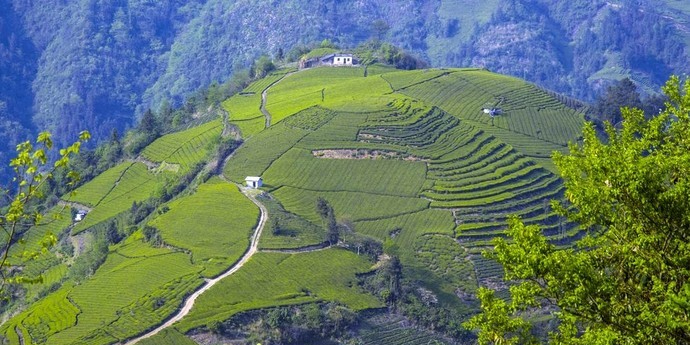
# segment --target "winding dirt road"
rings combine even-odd
[[[205,284],[186,299],[182,308],[177,313],[164,323],[149,332],[130,340],[125,343],[127,345],[133,345],[142,340],[153,336],[165,329],[171,326],[176,322],[180,320],[189,313],[198,297],[220,281],[238,271],[258,250],[258,244],[268,216],[265,206],[258,201],[255,197],[243,190],[244,194],[255,204],[260,208],[260,219],[255,231],[251,238],[251,243],[248,249],[238,262],[222,274],[214,279],[207,279]]]

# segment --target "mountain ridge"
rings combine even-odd
[[[216,81],[223,82],[238,68],[247,65],[263,52],[273,55],[279,51],[329,38],[344,46],[355,46],[376,34],[372,24],[379,19],[385,23],[383,38],[430,61],[432,66],[481,67],[527,79],[540,85],[582,99],[592,99],[607,81],[629,76],[648,92],[654,92],[670,73],[684,73],[688,54],[690,8],[675,0],[637,2],[505,0],[469,4],[461,0],[399,0],[393,3],[370,0],[356,3],[287,1],[271,2],[168,1],[153,3],[145,1],[123,1],[110,4],[87,0],[67,3],[54,1],[40,5],[13,0],[2,17],[27,34],[17,36],[20,43],[35,46],[35,57],[24,56],[18,62],[29,62],[30,74],[20,74],[8,68],[1,69],[0,73],[22,81],[11,92],[32,95],[33,99],[22,97],[8,100],[12,118],[54,131],[61,142],[67,142],[77,130],[87,128],[98,138],[106,138],[114,126],[120,130],[133,125],[147,107],[157,108],[166,101],[177,106],[191,93]]]

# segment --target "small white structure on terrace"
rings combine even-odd
[[[342,54],[339,53],[335,54],[331,54],[321,57],[321,63],[326,65],[343,66],[351,66],[355,64],[353,54]]]
[[[502,109],[498,108],[483,108],[483,113],[486,114],[490,115],[492,117],[502,114]]]
[[[246,176],[245,180],[247,187],[252,188],[258,188],[262,186],[263,182],[262,177],[254,176]]]
[[[86,215],[87,213],[87,212],[83,210],[79,210],[76,214],[74,220],[76,222],[82,221]]]

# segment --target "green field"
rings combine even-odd
[[[197,191],[193,194],[176,200],[168,204],[169,210],[148,224],[159,229],[163,239],[167,244],[190,251],[193,263],[205,267],[204,275],[210,277],[217,275],[239,259],[249,245],[249,239],[257,222],[259,214],[258,208],[240,192],[236,186],[216,178],[199,186]],[[229,213],[234,216],[228,218]]]
[[[291,148],[308,133],[307,131],[290,129],[283,124],[277,124],[249,139],[236,151],[224,169],[224,175],[233,181],[239,183],[244,183],[245,176],[261,176],[269,167],[273,162]],[[270,146],[266,143],[270,141]]]
[[[262,132],[266,127],[266,118],[262,115],[251,119],[244,120],[232,121],[231,124],[239,129],[242,138],[249,138],[256,134]]]
[[[158,323],[173,312],[181,302],[184,295],[201,283],[198,273],[202,268],[190,264],[188,255],[162,248],[152,248],[135,237],[113,248],[105,262],[90,279],[78,285],[67,284],[57,291],[40,300],[25,312],[15,317],[0,330],[12,339],[13,326],[20,325],[25,336],[30,335],[34,342],[43,342],[59,344],[87,343],[92,344],[108,344],[131,337]]]
[[[132,336],[161,321],[176,309],[185,293],[200,283],[197,273],[199,268],[191,265],[186,254],[172,252],[166,249],[156,249],[147,247],[139,241],[134,241],[123,246],[123,250],[116,252],[120,255],[110,255],[92,278],[71,290],[68,297],[80,310],[79,322],[72,327],[63,330],[49,338],[49,342],[64,344],[82,340],[94,344],[105,344]],[[156,298],[160,298],[161,306],[154,305]],[[180,280],[189,282],[181,285]]]
[[[184,173],[208,157],[214,146],[215,141],[219,139],[223,126],[221,120],[217,120],[186,130],[166,135],[159,138],[144,149],[141,155],[150,161],[158,163],[164,162],[180,166],[179,172]]]
[[[394,160],[349,160],[316,158],[309,151],[293,148],[277,159],[265,173],[264,178],[267,183],[274,186],[290,186],[310,190],[363,192],[396,196],[416,196],[420,190],[424,181],[426,168],[423,163]]]
[[[77,319],[81,311],[66,298],[70,288],[63,288],[32,305],[29,309],[15,317],[0,327],[0,333],[4,334],[11,344],[20,344],[16,330],[20,330],[25,339],[31,339],[37,343],[42,343],[55,333],[73,326],[77,323]]]
[[[157,174],[151,171],[142,163],[131,163],[125,162],[105,172],[106,176],[116,178],[105,181],[97,178],[77,189],[77,194],[71,199],[78,203],[94,200],[94,195],[101,196],[100,200],[81,222],[74,227],[73,233],[78,233],[130,209],[133,202],[140,202],[153,196],[157,188],[174,181],[174,175],[169,172],[162,172]],[[119,176],[111,172],[110,170],[117,172],[123,171]]]
[[[357,221],[369,219],[378,219],[420,211],[428,208],[430,202],[419,198],[411,198],[356,192],[334,192],[312,191],[288,187],[282,187],[273,193],[284,205],[287,210],[319,224],[321,220],[316,211],[316,201],[318,197],[324,198],[333,206],[337,218],[343,220]]]
[[[190,314],[175,326],[144,343],[191,343],[184,333],[245,311],[284,305],[331,301],[359,310],[382,307],[382,302],[360,289],[356,275],[372,271],[374,262],[338,247],[289,255],[275,250],[313,249],[325,241],[325,224],[316,211],[316,198],[325,198],[334,209],[337,220],[355,232],[382,242],[387,253],[400,257],[405,276],[432,292],[441,304],[469,316],[477,307],[471,296],[478,286],[495,284],[502,275],[501,267],[479,255],[492,238],[504,235],[507,218],[516,213],[528,224],[539,224],[554,244],[567,245],[581,234],[579,227],[554,214],[549,205],[551,199],[563,199],[564,187],[549,159],[552,151],[564,151],[567,143],[578,139],[584,119],[568,101],[520,80],[476,69],[439,69],[395,72],[382,65],[365,68],[315,68],[303,71],[279,70],[222,103],[232,124],[239,128],[245,141],[223,166],[223,177],[242,185],[246,176],[262,176],[265,184],[257,198],[268,210],[268,221],[259,242],[260,250],[239,270],[200,296]],[[50,251],[23,267],[31,276],[44,275],[45,282],[27,290],[26,297],[36,301],[0,327],[11,344],[19,344],[18,331],[25,335],[25,342],[112,344],[134,336],[158,324],[178,308],[183,298],[208,278],[217,276],[245,253],[260,212],[232,183],[214,177],[191,187],[164,204],[156,204],[156,212],[136,227],[153,226],[159,231],[163,243],[157,247],[143,241],[142,231],[136,231],[121,243],[110,247],[108,256],[94,275],[77,285],[66,279],[73,260]],[[139,161],[122,162],[79,188],[71,199],[93,209],[72,230],[72,236],[127,212],[134,203],[159,196],[167,185],[177,183],[181,174],[208,160],[224,127],[219,119],[187,130],[163,136],[143,150]],[[394,321],[361,338],[367,343],[410,344],[439,341],[431,334],[400,330]],[[31,250],[48,231],[59,235],[73,223],[67,208],[64,217],[48,226],[31,228],[25,235]],[[451,12],[463,6],[464,1],[441,1],[445,20],[456,18]],[[266,107],[273,117],[269,129],[259,109],[262,92],[269,86]],[[504,112],[493,119],[482,112],[482,107],[500,107]],[[71,239],[77,244],[94,236],[88,233]],[[482,4],[472,6],[482,17]]]
[[[277,123],[287,117],[300,111],[317,105],[335,110],[354,111],[368,111],[380,109],[396,97],[385,94],[391,91],[386,81],[379,76],[364,77],[364,69],[359,67],[343,68],[320,67],[304,71],[287,77],[270,89],[268,93],[266,108],[272,114],[272,123]]]
[[[165,329],[153,337],[141,340],[136,344],[145,345],[169,345],[173,344],[178,345],[197,345],[197,343],[192,340],[173,328]]]
[[[403,93],[440,107],[446,111],[462,119],[468,120],[488,126],[501,128],[513,132],[524,134],[540,140],[559,145],[565,145],[579,136],[584,122],[583,115],[569,108],[537,87],[515,78],[496,74],[480,70],[458,70],[453,73],[402,90]],[[481,111],[485,107],[498,107],[504,112],[492,118]],[[500,138],[511,144],[510,136]]]
[[[222,103],[223,109],[228,112],[230,121],[232,122],[251,119],[259,117],[264,117],[260,110],[261,102],[261,90],[256,93],[241,93],[233,96]]]
[[[260,249],[291,249],[318,245],[324,243],[326,232],[322,222],[312,222],[291,212],[286,211],[282,204],[275,198],[267,194],[259,196],[259,201],[267,208],[269,219],[265,229],[262,234],[259,245]]]
[[[376,298],[361,291],[356,282],[356,274],[370,271],[372,263],[354,253],[339,249],[331,249],[315,252],[299,254],[258,253],[239,271],[221,282],[199,297],[189,315],[178,324],[178,329],[185,331],[197,327],[206,325],[215,320],[224,320],[237,313],[242,311],[281,305],[299,304],[320,301],[336,301],[356,310],[379,307],[383,305]]]
[[[131,162],[123,162],[99,175],[84,185],[76,189],[73,196],[67,195],[63,196],[63,199],[77,202],[87,206],[96,207],[105,198],[114,187],[117,182],[121,179],[123,174],[133,165]]]
[[[57,205],[46,212],[38,224],[31,227],[21,235],[21,241],[18,245],[11,248],[8,259],[14,264],[21,264],[24,260],[23,256],[25,253],[38,252],[42,252],[42,247],[41,243],[45,241],[45,237],[50,234],[58,236],[69,226],[72,224],[71,211],[70,207]]]
[[[262,92],[272,85],[284,78],[287,74],[296,71],[293,69],[282,69],[271,73],[266,77],[252,83],[240,93],[233,96],[224,101],[221,105],[228,114],[230,123],[239,128],[243,138],[248,138],[260,132],[265,129],[266,119],[263,113],[261,112]],[[278,122],[274,120],[273,123]]]

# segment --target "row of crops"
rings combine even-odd
[[[544,203],[552,198],[560,198],[563,192],[560,181],[554,174],[501,140],[481,123],[452,116],[437,107],[429,107],[414,99],[394,98],[386,106],[366,111],[340,110],[335,113],[322,108],[309,108],[313,112],[307,117],[301,112],[285,119],[286,127],[276,126],[271,136],[249,139],[245,152],[238,151],[244,161],[236,166],[247,166],[259,161],[267,185],[286,210],[315,224],[320,222],[314,206],[317,197],[325,198],[333,205],[339,219],[353,221],[355,231],[394,243],[404,264],[409,267],[420,261],[421,267],[411,267],[408,273],[421,277],[427,276],[430,284],[438,287],[439,295],[452,300],[459,281],[444,281],[441,272],[452,271],[454,260],[426,261],[412,254],[416,252],[432,254],[445,243],[445,250],[462,249],[451,238],[455,237],[470,246],[486,244],[488,239],[502,234],[507,214],[519,213],[530,223],[544,224],[548,235],[562,236],[573,228],[572,224],[564,224]],[[454,74],[476,71],[416,71],[408,73],[397,72],[381,75],[392,88],[406,91],[448,78]],[[524,147],[537,146],[544,150],[543,140],[511,130],[491,127],[505,135],[517,136]],[[314,87],[323,86],[313,80],[291,81],[294,76],[281,82],[280,86]],[[426,251],[420,249],[419,242],[430,234],[448,236],[442,241],[435,238],[427,246]],[[500,91],[509,94],[526,86],[521,83],[508,83]],[[290,144],[279,149],[267,144],[269,139],[286,140],[292,137]],[[389,152],[392,159],[365,159],[373,152]],[[478,91],[469,81],[464,81],[467,91],[486,96],[486,91]],[[472,276],[472,261],[464,261],[468,278]],[[336,156],[320,157],[324,150],[331,150]],[[471,293],[476,286],[473,282],[462,289]],[[233,173],[232,178],[237,180],[249,174]],[[543,103],[549,106],[559,105],[550,98]],[[422,166],[417,176],[425,176],[423,181],[411,173]],[[531,154],[549,156],[534,149]],[[562,150],[562,145],[548,144]]]
[[[161,322],[177,309],[185,296],[202,283],[203,277],[215,275],[226,268],[247,249],[249,235],[258,218],[258,209],[231,184],[216,179],[198,188],[200,193],[173,202],[154,224],[164,239],[181,246],[164,248],[145,242],[143,233],[137,230],[123,242],[110,246],[108,255],[95,273],[83,281],[76,281],[70,273],[75,263],[71,252],[58,248],[42,253],[37,259],[18,263],[32,276],[44,275],[44,282],[27,289],[27,298],[37,300],[30,307],[4,324],[0,331],[13,344],[19,344],[20,333],[23,344],[44,343],[67,344],[75,343],[108,344],[130,338]],[[28,244],[19,250],[35,250],[45,235],[51,232],[57,236],[72,228],[77,254],[82,255],[96,236],[83,232],[127,212],[135,202],[142,202],[178,179],[180,175],[207,158],[214,149],[222,129],[221,121],[213,121],[203,125],[161,137],[143,151],[144,160],[176,166],[180,169],[154,169],[139,161],[126,161],[114,167],[77,189],[75,194],[63,196],[69,201],[83,204],[91,209],[83,221],[74,224],[69,207],[57,206],[43,218],[49,224],[30,228],[24,236]],[[227,221],[227,208],[238,210],[232,222]]]
[[[255,205],[240,192],[237,187],[219,179],[215,178],[205,184],[201,185],[194,194],[180,198],[168,204],[165,213],[153,220],[149,224],[159,229],[164,242],[175,247],[190,251],[193,263],[205,267],[203,275],[209,277],[217,275],[239,259],[249,245],[251,233],[258,220],[259,212]],[[228,212],[232,212],[234,217],[227,217]]]
[[[381,307],[381,302],[361,289],[357,283],[357,274],[369,271],[371,264],[368,260],[351,252],[339,249],[331,249],[320,251],[298,254],[258,253],[240,270],[220,282],[198,298],[191,312],[177,325],[178,329],[185,331],[217,321],[222,321],[242,311],[269,307],[321,301],[336,301],[356,310]]]
[[[579,234],[576,227],[554,214],[547,201],[563,197],[562,181],[540,164],[553,150],[560,150],[580,133],[581,117],[545,92],[517,80],[478,70],[434,70],[403,72],[377,67],[365,71],[361,68],[317,68],[287,76],[283,70],[253,84],[223,104],[232,123],[239,127],[246,140],[224,167],[224,176],[239,184],[249,175],[263,176],[271,196],[262,199],[271,216],[259,246],[265,249],[301,248],[323,242],[325,227],[315,208],[317,198],[325,198],[335,209],[336,217],[352,231],[378,239],[403,262],[405,276],[428,287],[441,302],[469,316],[477,302],[470,297],[478,286],[496,284],[502,274],[500,266],[478,254],[491,238],[502,235],[509,214],[518,214],[529,224],[540,224],[550,238],[565,242]],[[46,296],[0,327],[11,344],[25,343],[77,343],[104,344],[122,341],[159,324],[178,309],[182,300],[206,279],[217,275],[245,253],[259,210],[231,184],[220,179],[212,179],[165,205],[146,224],[157,229],[164,246],[151,245],[140,230],[121,243],[110,247],[110,253],[93,277],[76,285],[66,280],[68,265],[52,253],[26,266],[28,272],[45,275],[47,284],[58,283],[48,293],[44,284],[28,296]],[[373,263],[364,256],[338,249],[295,254],[261,252],[253,256],[244,267],[199,297],[191,313],[174,327],[146,341],[151,344],[189,342],[183,333],[250,309],[333,300],[356,310],[383,307],[382,302],[359,287],[357,275],[370,271]],[[166,169],[151,169],[141,162],[123,162],[80,188],[72,200],[94,209],[72,230],[76,234],[123,214],[136,202],[146,200],[210,155],[223,128],[222,122],[215,121],[158,139],[142,152],[142,160],[161,164]],[[432,334],[404,327],[399,321],[377,324],[361,338],[371,344],[435,344],[444,342]],[[50,228],[33,228],[32,241],[49,231],[59,233],[71,225],[71,216]],[[266,106],[274,119],[268,129],[260,109],[262,91],[279,80],[268,92]],[[481,111],[485,107],[502,107],[504,113],[491,119]]]
[[[24,344],[40,343],[61,344],[87,343],[92,344],[108,344],[129,338],[168,317],[179,305],[186,294],[200,284],[201,280],[198,275],[199,267],[191,265],[186,254],[173,252],[168,249],[152,248],[134,237],[126,242],[111,249],[112,252],[93,277],[77,285],[70,281],[65,282],[62,287],[36,302],[28,309],[12,318],[0,328],[0,332],[13,344],[19,344],[17,331],[21,332]]]
[[[400,92],[438,106],[458,117],[488,126],[502,128],[512,132],[524,134],[540,140],[564,146],[570,141],[578,137],[581,131],[584,119],[582,114],[562,103],[541,89],[514,78],[494,74],[479,70],[456,70],[426,82],[414,84],[401,90]],[[486,107],[502,109],[502,113],[492,118],[481,110]],[[509,136],[502,139],[512,144]],[[389,74],[392,78],[395,74]]]
[[[69,201],[90,205],[94,207],[84,219],[73,228],[73,233],[76,234],[96,225],[106,221],[130,209],[134,202],[140,202],[151,197],[157,188],[174,178],[174,174],[167,172],[156,174],[148,169],[145,164],[137,162],[124,162],[100,175],[90,182],[78,188],[75,195],[70,197]],[[99,200],[92,205],[93,200]]]
[[[271,220],[266,225],[259,243],[259,248],[263,249],[278,250],[304,248],[312,246],[319,246],[324,242],[326,231],[322,221],[313,222],[306,219],[286,210],[280,202],[274,197],[261,195],[258,199],[266,208]]]
[[[24,344],[43,343],[70,344],[74,343],[107,344],[130,338],[161,322],[177,310],[185,297],[202,283],[204,277],[214,276],[231,265],[247,249],[249,236],[258,219],[258,208],[241,194],[235,186],[219,179],[213,179],[199,187],[197,193],[172,201],[163,213],[148,224],[159,228],[162,237],[169,244],[174,243],[174,247],[155,247],[144,241],[142,232],[136,232],[124,242],[111,247],[106,260],[91,278],[75,285],[68,280],[61,288],[35,303],[32,307],[9,321],[0,330],[12,344],[18,344],[19,336],[17,332],[21,332]],[[60,269],[63,277],[67,269],[64,265],[58,264],[49,269]],[[34,238],[47,230],[36,227]],[[233,211],[234,217],[227,217],[228,209]]]
[[[192,167],[201,162],[209,155],[214,143],[220,136],[223,126],[221,120],[215,120],[205,124],[183,131],[170,134],[157,139],[151,144],[144,149],[141,155],[148,160],[157,163],[165,162],[180,165],[182,172],[189,171]]]
[[[262,92],[285,77],[289,73],[294,72],[294,69],[283,69],[272,72],[267,76],[250,84],[241,92],[233,96],[222,102],[221,106],[228,114],[230,122],[239,128],[241,133],[244,138],[250,137],[260,132],[265,128],[266,120],[261,110]]]
[[[496,138],[459,122],[456,118],[434,108],[423,111],[401,104],[400,108],[389,115],[370,119],[360,132],[360,138],[368,141],[398,146],[418,156],[427,158],[427,179],[432,180],[420,194],[431,201],[431,207],[451,209],[456,217],[458,236],[463,240],[467,237],[473,239],[488,239],[502,233],[507,214],[517,214],[523,216],[530,223],[540,223],[545,226],[547,234],[562,235],[573,228],[573,224],[567,224],[553,215],[549,207],[541,207],[550,200],[561,198],[563,193],[562,183],[552,172],[536,164],[530,159]]]
[[[88,206],[93,207],[85,219],[74,227],[73,233],[78,233],[113,218],[130,209],[134,202],[141,202],[153,196],[159,190],[163,189],[167,185],[175,183],[179,176],[187,172],[193,167],[205,160],[213,151],[222,130],[222,124],[219,119],[193,128],[163,136],[144,149],[142,155],[145,159],[168,168],[150,169],[145,163],[126,161],[106,171],[88,183],[78,188],[75,194],[63,196],[63,198]]]
[[[363,344],[368,345],[397,345],[401,344],[420,345],[443,345],[448,343],[445,340],[437,336],[432,333],[422,329],[410,328],[407,321],[401,317],[397,316],[387,318],[378,316],[367,319],[366,329],[359,334]]]
[[[392,91],[388,83],[379,75],[371,75],[364,77],[363,68],[357,67],[350,68],[316,68],[303,71],[285,78],[268,91],[266,107],[272,117],[272,123],[277,123],[303,110],[317,105],[337,111],[361,112],[377,110],[398,97],[387,94]]]

